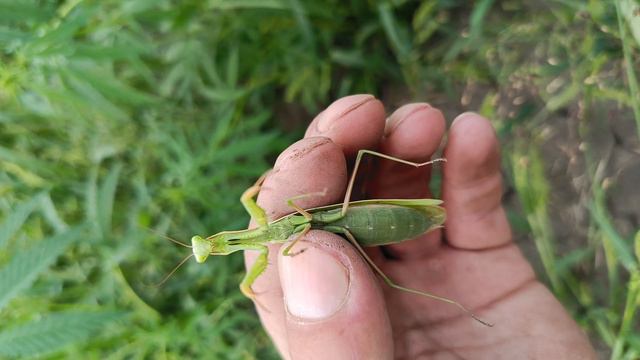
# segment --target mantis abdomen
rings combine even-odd
[[[439,207],[432,206],[428,207],[420,206],[404,206],[384,204],[366,204],[368,205],[352,206],[342,218],[328,223],[324,222],[312,223],[312,228],[332,231],[332,228],[339,227],[346,229],[354,235],[360,245],[367,247],[397,243],[414,238],[442,225],[445,214]],[[314,221],[319,214],[314,214]]]

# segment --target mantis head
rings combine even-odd
[[[220,240],[216,241],[217,237],[213,237],[205,239],[198,235],[191,237],[191,246],[190,246],[179,241],[162,235],[164,237],[168,240],[185,247],[192,248],[192,254],[186,257],[170,272],[158,283],[150,286],[157,287],[162,286],[190,257],[194,256],[197,262],[201,263],[205,262],[209,255],[213,253],[220,253],[220,250],[215,250],[221,246],[215,244],[220,244]]]
[[[213,246],[211,242],[205,239],[200,236],[196,235],[191,238],[191,241],[193,253],[197,262],[200,263],[204,263],[212,251]]]

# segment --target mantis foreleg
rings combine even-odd
[[[294,209],[303,216],[309,223],[312,219],[312,215],[293,202],[295,200],[308,197],[317,196],[322,196],[326,195],[326,188],[324,191],[300,195],[287,200],[287,204]],[[295,256],[305,251],[303,250],[299,251],[291,254],[291,250],[306,233],[311,229],[311,224],[307,224],[291,243],[284,248],[283,253],[284,256]]]
[[[255,300],[256,295],[253,291],[251,286],[255,281],[258,276],[264,272],[268,264],[268,247],[263,245],[255,245],[251,247],[247,247],[246,251],[247,250],[256,250],[260,252],[258,256],[252,266],[247,272],[245,276],[240,285],[240,289],[244,295],[254,300]]]
[[[268,173],[267,171],[258,179],[254,185],[249,188],[242,194],[241,198],[241,202],[253,220],[254,219],[259,226],[265,226],[269,223],[265,212],[262,208],[258,206],[254,198],[259,192],[262,184]]]
[[[451,299],[439,296],[426,292],[415,289],[408,288],[397,284],[390,279],[373,261],[367,254],[351,233],[347,229],[335,226],[337,227],[326,227],[325,230],[337,233],[341,233],[345,235],[349,241],[357,250],[371,267],[383,280],[388,286],[396,289],[414,294],[423,296],[440,301],[454,305],[469,315],[474,319],[484,325],[491,327],[494,325],[479,318],[469,310],[459,303]]]
[[[304,235],[309,232],[311,228],[311,224],[307,224],[291,243],[287,245],[284,249],[282,253],[285,256],[294,256],[304,252],[304,249],[293,253],[291,253],[291,249],[297,244],[297,242],[301,240]]]
[[[413,162],[405,160],[370,150],[363,149],[358,152],[351,177],[346,191],[341,212],[343,216],[345,215],[350,201],[351,195],[353,188],[356,175],[359,168],[360,163],[364,154],[368,154],[380,157],[386,159],[409,165],[416,167],[421,167],[439,161],[446,161],[446,159],[436,159],[421,163]]]

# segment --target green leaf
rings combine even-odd
[[[31,172],[35,172],[37,175],[44,176],[49,176],[53,172],[52,165],[45,161],[38,159],[30,154],[26,156],[24,153],[20,153],[12,149],[0,146],[0,160],[5,160],[9,163],[13,163],[21,168],[27,168],[25,169]],[[6,168],[7,163],[3,164]]]
[[[43,216],[46,221],[55,229],[56,233],[59,233],[63,231],[68,229],[68,226],[65,222],[60,216],[49,194],[43,194],[42,200],[40,203],[40,209]]]
[[[631,104],[635,119],[638,137],[640,137],[640,101],[637,100],[640,96],[640,88],[634,67],[634,61],[631,48],[627,40],[626,29],[623,23],[623,17],[626,19],[631,29],[632,34],[639,46],[640,44],[640,22],[636,14],[640,9],[640,5],[636,4],[634,7],[629,1],[617,1],[616,7],[618,22],[618,29],[620,33],[620,39],[622,43],[626,74],[627,78],[630,96],[634,100]]]
[[[40,203],[42,198],[42,194],[38,194],[30,199],[30,200],[19,205],[7,216],[2,224],[0,224],[0,248],[2,248],[5,244],[21,227],[32,212],[37,208]]]
[[[585,263],[590,258],[588,257],[593,256],[593,249],[589,247],[581,248],[569,252],[558,260],[556,264],[557,269],[559,274],[564,274],[569,272],[576,265]]]
[[[624,18],[628,24],[632,34],[639,47],[640,45],[640,16],[637,15],[637,12],[640,11],[640,5],[637,1],[629,0],[620,0],[620,10]]]
[[[480,40],[482,36],[485,19],[493,4],[494,0],[482,0],[475,3],[469,22],[470,22],[469,36],[459,38],[450,48],[450,49],[445,56],[445,61],[451,61],[457,57],[466,48],[470,46],[472,47],[482,42]]]
[[[43,6],[40,4],[33,1],[20,1],[2,0],[0,3],[0,22],[6,22],[17,23],[31,21],[42,21],[46,20],[52,16],[53,12],[49,6]]]
[[[97,205],[98,219],[103,234],[109,234],[111,227],[111,219],[113,210],[114,200],[120,173],[122,169],[122,164],[116,164],[111,170],[102,184],[98,193],[98,201]]]
[[[294,16],[307,45],[308,47],[313,47],[316,40],[313,32],[305,6],[301,1],[297,0],[289,0],[289,5],[291,6],[291,10]]]
[[[79,67],[73,67],[74,76],[80,79],[84,79],[92,88],[97,90],[106,98],[115,100],[130,105],[147,105],[157,102],[156,98],[142,91],[136,89],[120,81],[111,74],[103,72],[99,72],[93,69],[90,70]]]
[[[337,48],[330,52],[330,56],[331,60],[339,64],[344,66],[355,67],[361,67],[365,65],[366,60],[363,55],[359,49],[351,49],[345,50]]]
[[[238,80],[239,66],[239,52],[237,47],[232,47],[229,53],[227,60],[227,70],[226,68],[227,76],[227,82],[229,86],[233,86],[237,85]]]
[[[202,94],[206,97],[214,101],[223,102],[229,102],[237,100],[246,95],[248,91],[240,89],[222,88],[209,89],[205,88],[206,89],[202,89]]]
[[[0,333],[0,355],[10,357],[29,357],[57,351],[69,345],[83,340],[102,327],[107,323],[121,317],[122,313],[112,312],[64,312],[47,315],[40,319],[6,329]]]
[[[640,264],[640,230],[638,230],[635,235],[634,243],[635,253],[637,259]]]
[[[631,246],[627,242],[618,232],[615,228],[605,209],[603,204],[600,202],[594,202],[590,207],[592,217],[601,229],[606,237],[609,239],[617,256],[617,258],[627,271],[632,272],[638,265],[632,254]]]
[[[88,21],[89,13],[81,14],[78,12],[68,18],[50,31],[46,32],[41,36],[35,37],[34,40],[25,46],[24,51],[24,55],[30,57],[34,56],[41,57],[45,57],[55,55],[69,56],[73,53],[74,47],[73,37],[81,28]]]
[[[394,51],[399,62],[402,63],[408,59],[411,51],[411,43],[408,35],[403,27],[396,22],[393,12],[389,4],[383,3],[378,6],[378,15],[386,35]]]
[[[10,262],[0,269],[0,310],[15,296],[22,290],[28,287],[35,280],[39,273],[50,266],[61,253],[72,243],[80,237],[84,230],[84,226],[78,226],[58,235],[45,239],[29,249],[20,251],[12,257]]]
[[[289,7],[283,1],[279,0],[213,0],[210,5],[212,9],[230,10],[235,9],[279,9],[283,10]]]
[[[30,38],[32,36],[28,33],[5,27],[0,27],[0,45],[6,48],[7,44],[24,41]]]

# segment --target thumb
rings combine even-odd
[[[286,307],[286,327],[290,353],[288,359],[391,359],[393,355],[393,345],[391,328],[383,295],[375,277],[364,260],[351,245],[337,235],[322,231],[311,231],[293,248],[293,253],[305,251],[294,256],[279,255],[278,261],[280,278]]]

